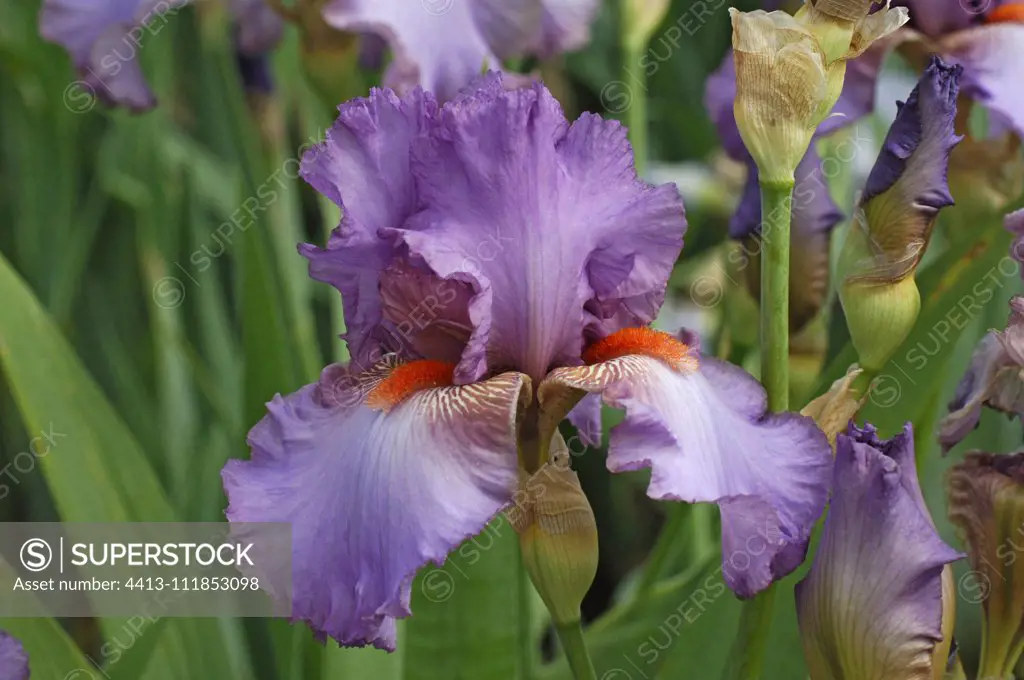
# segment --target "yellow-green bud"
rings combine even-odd
[[[536,473],[523,481],[515,505],[506,515],[519,536],[524,565],[537,591],[545,603],[556,625],[577,624],[581,619],[580,605],[596,574],[598,559],[598,541],[596,523],[591,507],[580,486],[577,475],[569,467],[564,441],[556,433],[557,445],[553,442],[552,451],[559,449]]]
[[[663,19],[669,6],[669,0],[624,0],[622,4],[622,19],[625,25],[624,38],[626,48],[633,52],[641,52],[649,41],[652,34]]]
[[[839,294],[853,344],[858,353],[860,365],[871,373],[878,372],[893,355],[911,332],[920,310],[920,294],[913,276],[914,268],[904,268],[902,262],[891,262],[888,254],[874,242],[866,227],[866,221],[861,213],[850,228],[839,259],[838,268],[840,283]]]
[[[740,12],[731,7],[737,92],[734,102],[734,113],[741,136],[758,167],[762,183],[776,185],[793,183],[795,168],[806,152],[816,128],[830,113],[842,90],[847,61],[861,54],[876,40],[897,29],[909,19],[906,8],[884,9],[868,16],[864,0],[834,0],[822,11],[809,2],[794,16],[781,11]]]

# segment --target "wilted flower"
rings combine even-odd
[[[813,418],[828,438],[830,443],[834,448],[837,435],[847,430],[848,426],[867,399],[867,393],[858,396],[854,389],[854,383],[863,371],[855,366],[849,369],[844,377],[834,382],[829,391],[811,401],[801,410],[801,414]]]
[[[949,517],[958,528],[966,542],[974,579],[970,598],[981,601],[984,611],[981,662],[978,678],[1011,678],[1014,666],[1024,649],[1024,561],[1021,554],[1024,549],[1024,453],[1009,455],[996,455],[980,452],[970,452],[962,463],[952,467],[948,473]]]
[[[0,631],[0,678],[7,680],[28,680],[30,676],[28,657],[20,641],[4,631]]]
[[[842,90],[847,61],[860,55],[875,41],[890,33],[907,21],[906,9],[889,9],[888,4],[877,12],[869,13],[872,1],[840,0],[816,4],[808,0],[794,17],[782,11],[742,13],[732,7],[733,43],[737,87],[733,113],[742,139],[758,167],[761,183],[792,184],[796,167],[807,151],[815,131],[831,112]]]
[[[44,0],[39,22],[42,37],[66,47],[81,78],[82,95],[97,97],[108,103],[124,106],[134,111],[141,111],[154,107],[156,100],[144,77],[138,59],[138,53],[189,0]],[[241,57],[255,57],[274,47],[282,34],[282,20],[261,0],[230,0],[229,6],[236,20],[236,43]]]
[[[598,393],[609,406],[626,410],[623,422],[612,429],[607,465],[612,472],[652,468],[648,494],[654,499],[720,503],[726,552],[768,527],[770,542],[743,570],[729,570],[729,584],[741,595],[750,596],[794,569],[803,559],[811,527],[824,506],[831,466],[828,442],[810,419],[794,414],[766,414],[765,390],[741,369],[701,355],[694,335],[675,337],[646,327],[656,314],[682,243],[685,219],[676,187],[648,185],[637,178],[623,126],[587,113],[570,126],[555,99],[540,85],[509,91],[494,73],[441,107],[419,89],[402,99],[387,90],[344,104],[326,142],[303,158],[302,175],[343,209],[343,220],[325,249],[303,246],[313,276],[341,290],[352,364],[328,366],[317,383],[269,403],[269,414],[250,431],[251,461],[230,461],[223,471],[231,521],[284,521],[293,524],[294,617],[342,643],[393,648],[395,619],[409,615],[411,576],[428,561],[438,562],[513,501],[522,473],[533,475],[549,458],[549,444],[567,413],[585,435],[601,432]]]
[[[582,47],[589,39],[589,26],[598,8],[598,0],[474,0],[409,2],[405,0],[332,0],[323,11],[328,24],[340,30],[376,33],[389,41],[393,60],[384,77],[384,85],[403,93],[419,85],[447,101],[484,70],[499,71],[507,58],[527,56],[547,57]]]
[[[1024,297],[1016,296],[1010,302],[1010,314],[1005,331],[989,331],[982,339],[972,355],[969,368],[961,380],[949,405],[950,412],[939,424],[939,439],[944,451],[948,451],[966,437],[979,424],[982,408],[986,406],[1019,418],[1024,411]]]
[[[935,57],[905,103],[901,105],[866,184],[857,212],[839,259],[840,297],[853,342],[863,366],[870,371],[878,371],[892,355],[910,332],[919,312],[920,299],[914,276],[918,264],[923,256],[940,209],[953,203],[947,183],[947,168],[951,150],[960,139],[953,131],[961,67],[946,65]]]
[[[837,439],[832,498],[822,537],[808,576],[796,586],[798,620],[811,680],[942,680],[950,649],[956,595],[948,564],[962,557],[940,539],[925,504],[916,475],[912,429],[908,423],[902,432],[889,440],[880,440],[870,424],[863,429],[853,426]]]

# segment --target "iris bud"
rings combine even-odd
[[[506,515],[519,536],[524,565],[537,591],[543,600],[557,626],[578,624],[581,618],[580,605],[595,578],[598,560],[598,541],[596,523],[592,509],[580,486],[577,475],[569,468],[569,455],[564,441],[557,432],[551,448],[551,459],[534,474],[523,481],[514,506]]]
[[[634,52],[641,52],[647,44],[652,34],[664,18],[669,4],[669,0],[625,0],[622,10],[624,23],[626,27],[624,32],[626,47]]]
[[[949,517],[958,528],[966,544],[973,578],[960,580],[966,599],[981,603],[984,610],[981,661],[978,678],[1009,678],[1024,648],[1024,560],[1020,554],[1024,549],[1024,451],[1008,456],[971,451],[962,462],[952,467],[948,475]]]
[[[913,277],[929,242],[931,233],[941,209],[953,204],[947,180],[950,152],[961,139],[953,132],[961,67],[947,65],[934,58],[905,103],[901,105],[867,181],[838,263],[840,282],[839,293],[853,343],[859,355],[859,363],[870,373],[878,372],[910,334],[920,310],[920,295]]]
[[[758,167],[761,182],[773,185],[793,184],[795,169],[807,150],[816,128],[830,113],[842,90],[847,61],[861,54],[877,39],[895,30],[909,19],[905,8],[890,9],[886,7],[869,15],[870,2],[859,0],[839,0],[823,3],[819,0],[820,9],[808,1],[794,17],[782,11],[741,12],[731,7],[737,92],[734,101],[734,114],[743,141]]]

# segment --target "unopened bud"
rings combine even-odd
[[[623,20],[626,27],[624,32],[626,47],[632,51],[637,52],[642,51],[649,41],[652,34],[663,19],[669,6],[669,0],[624,0],[622,8],[623,14]]]
[[[569,456],[560,435],[556,435],[558,452],[533,475],[522,483],[519,502],[507,513],[508,519],[519,535],[524,565],[536,589],[545,603],[556,625],[577,624],[581,619],[580,605],[596,575],[598,559],[598,541],[596,523],[592,509],[580,486],[577,475],[568,467]]]

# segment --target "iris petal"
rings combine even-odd
[[[4,631],[0,631],[0,678],[7,680],[28,680],[30,676],[29,669],[29,659],[21,643],[15,638]]]
[[[319,382],[268,403],[268,415],[250,431],[251,461],[232,460],[224,467],[223,480],[230,504],[227,513],[231,522],[289,522],[292,526],[293,618],[307,621],[320,636],[329,635],[342,644],[394,649],[395,618],[408,617],[411,581],[416,569],[428,562],[443,563],[449,551],[464,539],[479,532],[511,498],[517,484],[516,417],[521,398],[529,400],[528,381],[520,374],[506,373],[477,384],[419,390],[403,400],[389,399],[390,408],[367,407],[367,389],[390,375],[383,365],[375,382],[335,364],[324,371]]]
[[[606,405],[626,411],[624,421],[611,430],[607,466],[613,473],[648,468],[652,471],[648,494],[653,499],[719,503],[722,516],[723,570],[727,584],[741,597],[750,597],[791,572],[803,561],[812,526],[826,505],[832,462],[830,444],[811,419],[794,414],[766,414],[765,390],[741,368],[693,352],[682,361],[673,363],[645,354],[626,354],[588,366],[557,368],[537,390],[543,408],[551,395],[567,388],[584,393],[599,393]]]
[[[852,429],[838,437],[832,500],[824,531],[809,575],[796,587],[798,619],[811,677],[815,680],[830,678],[884,678],[888,680],[921,680],[942,676],[933,669],[935,647],[943,640],[943,598],[956,593],[944,593],[943,568],[962,556],[942,542],[925,507],[916,476],[911,426],[890,441],[879,441],[873,428]]]

